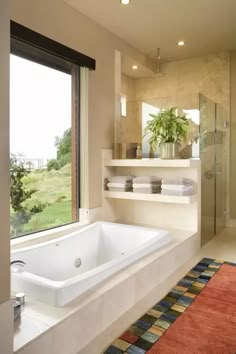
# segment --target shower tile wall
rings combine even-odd
[[[217,55],[212,55],[174,62],[163,65],[164,76],[160,78],[140,79],[135,81],[135,98],[136,104],[139,108],[139,111],[135,118],[140,127],[141,114],[140,109],[141,103],[146,101],[151,102],[158,98],[162,106],[165,106],[165,97],[172,97],[175,105],[178,100],[178,96],[181,96],[181,101],[185,95],[189,101],[190,94],[193,96],[192,101],[185,102],[195,108],[196,102],[196,96],[192,95],[199,92],[211,99],[214,102],[223,104],[227,116],[229,112],[229,104],[230,94],[229,87],[230,83],[229,78],[229,53],[221,53]],[[160,101],[162,97],[163,102]],[[139,133],[141,135],[141,129]]]
[[[184,96],[193,96],[193,101],[190,105],[195,106],[196,98],[193,94],[197,94],[200,92],[215,102],[222,104],[228,117],[229,111],[230,89],[229,67],[230,63],[228,52],[215,55],[211,55],[163,64],[162,68],[165,75],[160,78],[144,78],[134,80],[122,74],[122,93],[127,94],[127,101],[130,106],[130,110],[131,114],[128,118],[123,120],[123,133],[125,142],[131,142],[134,140],[142,141],[142,127],[141,102],[154,102],[157,98],[161,106],[165,106],[166,97],[170,97],[174,98],[173,104],[176,104],[177,97],[180,96],[182,100]],[[132,108],[134,104],[137,108]]]
[[[135,81],[135,100],[140,101],[149,100],[154,98],[182,96],[200,92],[204,95],[208,97],[213,101],[219,103],[224,103],[229,108],[229,53],[221,53],[217,55],[210,55],[181,61],[173,62],[163,65],[163,71],[167,74],[160,78],[141,79]]]

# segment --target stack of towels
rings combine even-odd
[[[159,193],[161,192],[161,178],[156,176],[143,176],[141,177],[137,177],[133,178],[133,192],[138,193],[144,193],[148,194]]]
[[[182,177],[178,177],[174,178],[163,178],[162,183],[161,194],[165,195],[174,196],[188,196],[193,194],[193,186],[194,182],[191,179]]]
[[[132,184],[133,176],[114,176],[108,178],[108,182],[107,186],[109,191],[123,192],[127,192],[132,191]]]

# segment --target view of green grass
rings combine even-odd
[[[58,170],[54,170],[49,171],[45,170],[35,170],[31,172],[23,179],[24,185],[26,190],[34,189],[38,190],[25,203],[28,207],[33,206],[40,202],[42,203],[46,203],[47,205],[43,211],[34,215],[27,224],[24,225],[22,234],[24,234],[41,230],[68,223],[72,221],[71,189],[71,164],[68,164]]]
[[[29,222],[29,223],[24,226],[24,230],[26,233],[30,232],[49,228],[54,227],[60,225],[66,224],[72,221],[71,210],[71,201],[63,201],[61,202],[57,202],[45,208],[46,209],[42,212],[34,215]]]

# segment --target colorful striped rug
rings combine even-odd
[[[207,258],[204,258],[158,303],[153,307],[116,340],[112,344],[104,353],[108,354],[196,354],[236,354],[236,264]]]

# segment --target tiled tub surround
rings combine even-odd
[[[190,231],[169,230],[173,238],[173,242],[165,247],[160,249],[130,265],[125,269],[116,274],[111,278],[104,281],[92,290],[81,296],[73,302],[62,308],[57,308],[26,298],[26,304],[22,314],[21,323],[15,323],[15,340],[14,347],[15,353],[22,354],[77,354],[97,336],[107,329],[114,322],[141,300],[160,284],[164,282],[166,278],[174,274],[179,267],[192,258],[199,249],[199,235]],[[146,304],[151,307],[153,303]]]
[[[24,292],[34,299],[41,301],[53,306],[63,306],[115,273],[148,254],[166,245],[172,241],[172,237],[166,230],[146,228],[121,224],[101,222],[97,222],[78,231],[52,241],[47,242],[37,245],[12,252],[12,260],[20,260],[25,262],[24,272],[20,272],[12,273],[12,289],[17,292]]]

